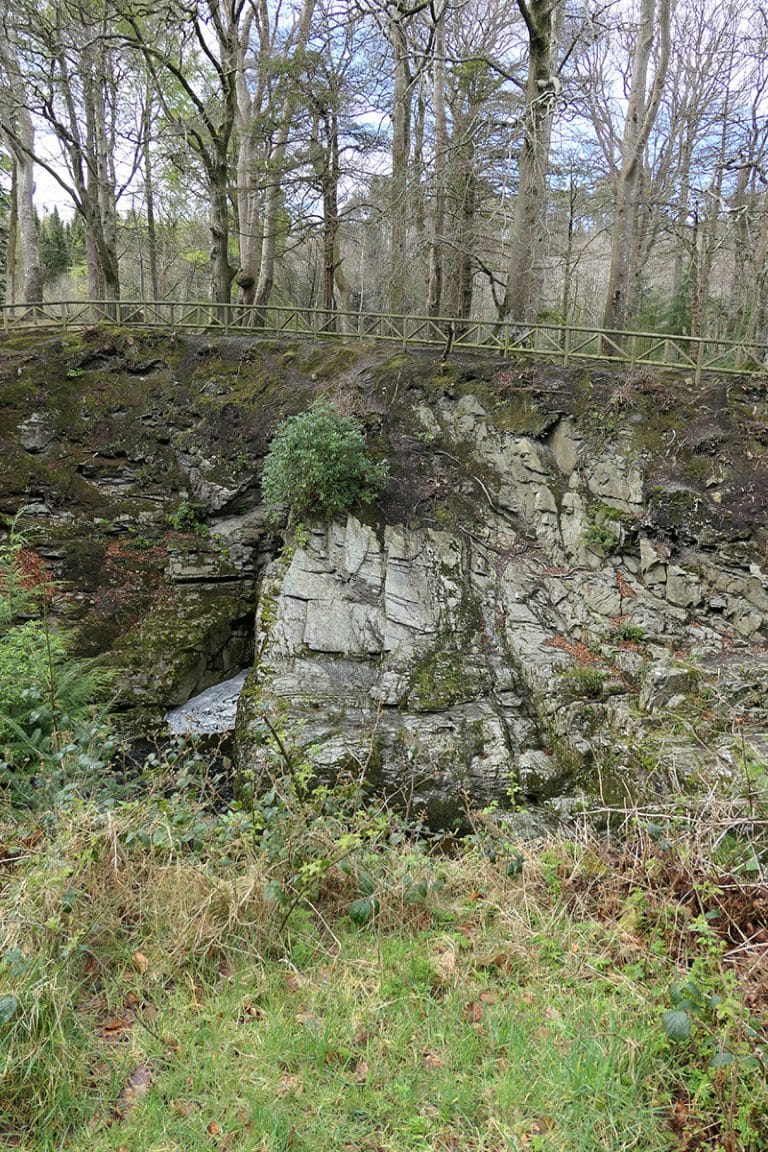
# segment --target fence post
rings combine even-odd
[[[695,376],[695,384],[700,385],[702,376],[704,356],[704,341],[701,336],[697,338],[697,350]]]

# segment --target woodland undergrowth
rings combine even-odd
[[[768,784],[761,764],[744,764],[744,795],[683,797],[658,810],[616,813],[599,832],[586,816],[561,835],[521,844],[499,812],[469,813],[460,834],[435,834],[365,791],[362,771],[325,783],[309,750],[278,716],[263,717],[263,771],[259,779],[188,741],[166,741],[140,765],[120,759],[119,747],[91,702],[99,679],[83,687],[93,669],[76,664],[47,618],[40,576],[26,576],[19,544],[4,569],[5,614],[0,622],[0,669],[20,629],[36,621],[42,638],[24,679],[4,677],[4,726],[0,811],[0,1148],[177,1151],[226,1148],[257,1152],[503,1152],[529,1149],[758,1152],[768,1147],[768,894],[765,877]]]

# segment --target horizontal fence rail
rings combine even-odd
[[[560,324],[555,322],[525,325],[511,321],[475,320],[366,312],[327,311],[283,305],[260,306],[206,302],[142,301],[127,300],[94,302],[77,300],[2,306],[2,331],[8,333],[31,330],[68,330],[103,324],[172,330],[213,331],[275,337],[354,338],[449,350],[463,349],[488,352],[501,356],[527,356],[563,362],[588,361],[636,367],[669,368],[692,373],[698,382],[703,373],[752,374],[768,371],[768,347],[762,342],[737,341],[711,336],[693,336],[614,330]]]

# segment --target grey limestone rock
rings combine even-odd
[[[567,420],[556,422],[546,441],[500,429],[478,398],[467,395],[416,411],[417,427],[454,445],[470,474],[476,466],[484,484],[472,524],[394,523],[374,528],[353,517],[314,527],[266,569],[257,621],[256,664],[240,703],[240,755],[257,764],[260,752],[250,736],[261,712],[276,708],[286,713],[327,773],[350,768],[440,823],[457,819],[465,808],[519,793],[550,804],[560,819],[589,803],[589,795],[605,797],[610,765],[622,765],[615,799],[627,802],[634,755],[645,765],[648,738],[659,751],[656,784],[645,769],[634,778],[638,788],[656,787],[702,761],[702,752],[675,735],[673,755],[663,751],[658,725],[666,710],[682,707],[701,679],[738,695],[737,671],[716,671],[718,656],[735,635],[752,645],[768,623],[768,598],[763,573],[676,548],[644,522],[643,468],[621,435],[594,452]],[[585,537],[607,506],[617,511],[614,551],[607,555],[588,547]],[[686,666],[673,661],[671,652],[687,642]]]

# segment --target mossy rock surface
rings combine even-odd
[[[213,586],[174,588],[113,645],[109,662],[117,667],[125,681],[120,700],[121,707],[149,707],[160,711],[185,702],[192,695],[236,672],[248,663],[252,638],[252,623],[256,602],[256,587],[238,586],[231,588]]]

